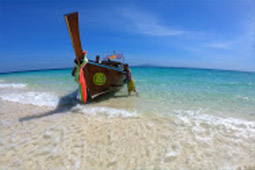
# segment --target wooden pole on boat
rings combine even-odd
[[[79,29],[78,16],[78,12],[73,12],[75,13],[65,14],[64,16],[67,26],[72,43],[78,64],[80,64],[79,62],[81,61],[84,55],[82,49],[80,39]]]

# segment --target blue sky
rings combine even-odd
[[[102,1],[98,0],[90,1],[72,0],[72,1],[20,0],[0,0],[0,72],[37,69],[71,67],[73,66],[74,53],[70,39],[63,16],[63,14],[72,12],[79,11],[80,30],[82,46],[84,50],[88,50],[88,58],[94,59],[97,54],[102,56],[103,52],[123,52],[126,57],[126,61],[132,65],[150,64],[162,66],[191,67],[225,69],[248,71],[255,71],[255,0],[145,0],[116,0]]]

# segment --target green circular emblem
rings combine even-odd
[[[96,73],[95,75],[94,73],[93,80],[94,84],[99,85],[97,86],[101,86],[105,84],[106,80],[106,76],[102,73]]]

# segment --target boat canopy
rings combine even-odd
[[[125,56],[122,54],[113,54],[111,55],[106,55],[108,56],[104,57],[104,60],[113,59],[121,59]]]

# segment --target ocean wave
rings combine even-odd
[[[20,103],[23,104],[30,104],[38,106],[43,106],[56,107],[59,101],[59,98],[56,96],[52,94],[44,92],[37,92],[29,91],[31,92],[15,93],[5,94],[0,96],[1,99],[3,100]]]
[[[93,107],[86,105],[87,106],[83,105],[78,104],[78,105],[74,107],[71,111],[74,112],[83,113],[89,115],[95,116],[98,115],[102,115],[106,116],[110,118],[117,117],[133,117],[137,116],[136,110],[135,112],[131,112],[123,109],[119,109],[107,107],[97,107],[93,106]]]
[[[209,130],[208,128],[212,128],[213,127],[217,133],[222,132],[222,134],[228,134],[232,135],[232,137],[237,139],[242,138],[254,138],[255,140],[255,136],[252,137],[252,134],[255,134],[255,123],[254,121],[250,121],[229,117],[231,118],[225,118],[217,116],[211,115],[203,114],[201,108],[200,110],[194,111],[190,110],[184,111],[178,110],[176,111],[177,115],[176,115],[178,119],[174,122],[178,124],[183,124],[187,126],[191,127],[192,132],[197,135],[197,139],[206,141],[210,140],[210,136],[203,137],[203,138],[198,135],[203,133]]]
[[[21,83],[1,83],[0,86],[0,88],[24,88],[28,85]]]

